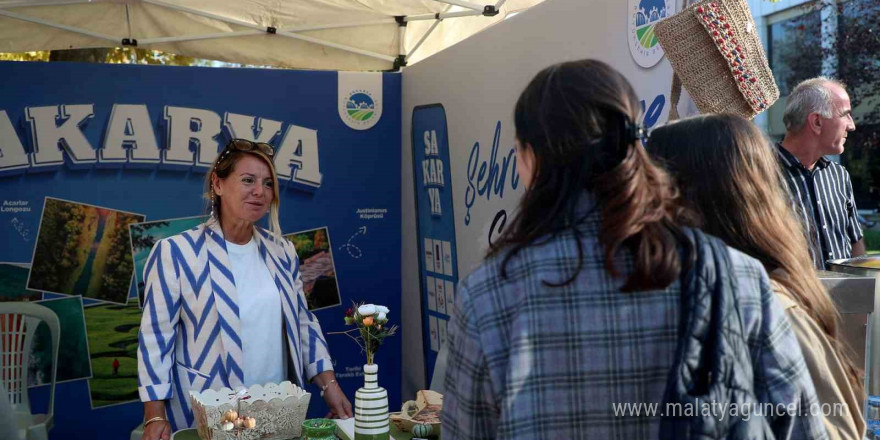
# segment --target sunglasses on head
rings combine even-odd
[[[226,150],[231,150],[242,151],[244,152],[258,150],[271,158],[275,153],[275,148],[266,143],[260,142],[255,142],[244,139],[232,139],[226,146]]]

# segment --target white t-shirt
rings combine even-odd
[[[231,268],[235,281],[239,309],[243,362],[244,382],[246,386],[270,383],[279,383],[285,380],[285,347],[283,347],[282,307],[280,293],[259,253],[256,239],[252,238],[246,245],[239,245],[226,241]]]

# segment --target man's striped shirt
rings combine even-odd
[[[825,269],[826,260],[851,258],[852,244],[862,239],[862,232],[857,217],[857,213],[850,176],[843,166],[824,157],[819,159],[812,170],[808,170],[795,156],[784,148],[781,144],[777,144],[778,155],[783,173],[789,189],[795,211],[801,217],[808,240],[813,261],[816,269]]]

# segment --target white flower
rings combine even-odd
[[[379,311],[378,315],[377,316],[377,320],[381,321],[386,320],[386,312]]]
[[[360,306],[358,309],[358,314],[365,317],[366,316],[371,316],[377,313],[377,308],[375,305],[371,304],[367,304]]]
[[[380,305],[376,305],[376,307],[377,311],[381,313],[386,314],[390,313],[390,311],[387,307]]]

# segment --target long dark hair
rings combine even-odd
[[[666,288],[678,277],[681,267],[678,249],[684,241],[678,224],[677,193],[667,174],[652,163],[638,140],[629,134],[639,114],[640,105],[632,87],[621,74],[603,62],[595,60],[580,60],[553,65],[538,73],[518,98],[514,115],[517,139],[522,147],[531,149],[535,157],[533,182],[521,199],[517,215],[511,225],[490,249],[489,256],[504,253],[501,274],[505,278],[507,263],[522,249],[569,230],[577,237],[578,263],[576,270],[560,283],[543,282],[547,285],[560,286],[572,283],[584,266],[582,233],[576,226],[583,220],[578,217],[577,206],[585,191],[593,193],[602,216],[598,238],[605,251],[605,269],[614,276],[618,275],[613,258],[622,245],[634,254],[634,268],[621,289],[625,292]]]
[[[773,146],[751,122],[739,116],[722,114],[689,118],[655,129],[652,133],[648,148],[651,154],[665,165],[677,180],[689,208],[695,212],[698,224],[704,231],[721,239],[727,244],[757,259],[764,265],[772,280],[785,287],[793,299],[821,328],[846,366],[850,383],[858,395],[863,393],[859,370],[838,338],[837,311],[813,269],[802,224],[798,221],[785,189]]]

